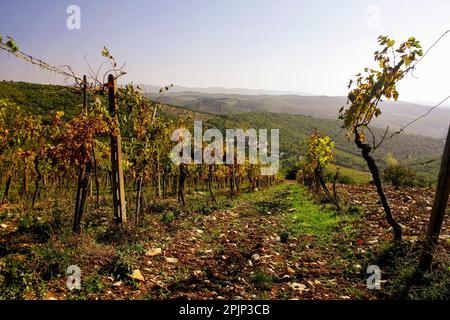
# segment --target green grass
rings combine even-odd
[[[295,209],[295,211],[289,212],[287,216],[287,220],[288,228],[290,232],[302,235],[308,234],[314,236],[321,242],[330,242],[332,234],[339,226],[342,222],[350,221],[357,218],[356,216],[342,215],[337,214],[335,210],[331,207],[317,204],[309,195],[307,190],[303,187],[297,184],[291,184],[285,188],[291,192],[289,203],[290,208]]]
[[[384,275],[383,277],[389,281],[383,286],[379,296],[383,298],[386,293],[391,297],[395,299],[420,300],[446,300],[450,299],[450,271],[448,268],[449,261],[448,254],[444,248],[438,248],[434,254],[433,271],[426,273],[420,281],[413,281],[413,277],[417,267],[422,249],[421,245],[416,242],[414,243],[404,242],[396,244],[385,242],[377,250],[370,253],[366,258],[369,263],[379,265]]]
[[[327,167],[325,171],[327,175],[334,176],[338,167],[340,170],[340,175],[341,179],[350,179],[350,182],[356,184],[360,185],[369,183],[371,181],[371,177],[370,173],[355,169],[344,167],[337,165],[332,164]]]
[[[281,212],[286,215],[285,221],[285,230],[280,230],[280,235],[284,233],[283,238],[287,238],[305,235],[310,235],[315,237],[322,244],[329,243],[333,234],[340,230],[340,225],[344,222],[349,222],[359,218],[359,214],[338,214],[335,210],[333,206],[319,204],[312,196],[306,188],[295,182],[290,184],[281,184],[268,189],[259,191],[257,194],[249,193],[245,193],[240,196],[238,200],[252,203],[251,211],[260,215],[265,213],[266,209],[272,211],[273,215]],[[350,226],[341,231],[347,234],[354,232]],[[242,213],[246,213],[246,208],[241,208]]]
[[[261,269],[256,269],[253,274],[252,276],[252,280],[255,284],[255,285],[261,289],[265,290],[269,289],[273,281],[273,278],[263,270]]]
[[[105,286],[102,281],[101,277],[97,275],[93,275],[85,278],[83,282],[82,281],[82,286],[83,290],[87,293],[92,293],[94,294],[103,292],[105,288]]]

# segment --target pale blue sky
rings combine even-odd
[[[450,28],[450,0],[413,1],[403,0],[370,1],[230,0],[148,0],[116,1],[90,0],[50,1],[0,0],[0,34],[13,36],[22,50],[53,64],[70,64],[80,75],[87,70],[82,56],[86,54],[91,64],[95,65],[100,61],[99,52],[105,44],[119,60],[126,62],[128,74],[123,80],[156,85],[171,83],[187,86],[216,86],[261,89],[288,90],[328,95],[345,95],[348,79],[364,67],[372,63],[372,54],[376,47],[376,39],[379,34],[387,34],[401,41],[415,35],[426,48],[441,34]],[[430,54],[419,66],[414,78],[407,78],[399,88],[401,101],[436,101],[450,94],[450,34]],[[50,83],[60,83],[62,79],[0,52],[0,79]],[[66,29],[66,9],[71,3],[81,7],[81,30]],[[376,10],[381,13],[376,19]]]

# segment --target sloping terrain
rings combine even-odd
[[[350,209],[347,214],[337,214],[328,206],[319,204],[298,184],[286,182],[254,193],[244,193],[231,201],[221,194],[217,205],[208,204],[207,196],[200,192],[189,195],[189,206],[179,211],[174,200],[167,199],[159,204],[154,203],[146,214],[144,226],[116,229],[108,218],[112,213],[105,207],[90,207],[85,230],[81,236],[74,238],[70,233],[70,212],[65,210],[59,213],[60,224],[55,224],[58,207],[52,207],[50,203],[42,202],[34,214],[34,223],[27,228],[27,215],[9,215],[16,210],[13,206],[3,206],[0,210],[1,257],[4,264],[1,271],[8,276],[9,281],[30,281],[28,290],[20,283],[2,289],[2,295],[25,294],[26,298],[65,299],[345,299],[410,298],[449,299],[450,271],[449,267],[450,231],[447,218],[442,230],[439,249],[433,266],[432,285],[414,288],[405,293],[403,285],[407,276],[415,267],[429,216],[429,206],[433,196],[433,189],[386,190],[394,212],[404,229],[405,240],[399,247],[391,244],[391,234],[377,200],[375,190],[370,186],[358,187],[338,186]],[[70,291],[66,286],[65,268],[70,264],[76,264],[82,270],[82,289]],[[378,265],[382,271],[382,290],[369,290],[366,285],[368,265]],[[169,212],[179,212],[170,219],[165,218]]]
[[[181,107],[166,105],[160,109],[160,115],[170,117],[183,117],[207,122],[206,126],[212,126],[223,130],[229,128],[280,129],[280,150],[283,154],[282,159],[282,166],[287,168],[296,164],[299,156],[304,152],[305,142],[314,129],[331,136],[336,140],[337,163],[342,166],[366,171],[366,166],[353,142],[347,139],[339,121],[330,119],[321,119],[308,116],[284,113],[262,112],[241,112],[222,114],[215,113],[213,107],[216,100],[207,99],[204,103],[206,112],[190,106]],[[34,84],[19,82],[0,82],[0,98],[6,98],[17,103],[20,107],[29,112],[51,118],[56,111],[63,110],[65,118],[70,118],[77,114],[81,108],[81,97],[76,89],[70,87]],[[432,181],[437,175],[439,161],[425,164],[421,164],[430,160],[439,159],[443,149],[444,140],[417,135],[401,134],[383,144],[374,155],[383,167],[385,155],[390,152],[406,165],[425,175],[427,180]],[[257,98],[266,101],[265,99],[294,99],[292,105],[293,107],[298,96],[242,96],[238,96],[236,102],[239,106],[242,97],[250,101]],[[320,109],[313,97],[305,97],[305,103],[311,110]],[[373,128],[374,133],[379,140],[383,136],[384,130]],[[230,111],[243,111],[240,106]],[[253,110],[261,111],[257,105]],[[331,117],[335,113],[330,112],[327,117]],[[170,94],[165,97],[170,100],[172,96]],[[195,100],[196,95],[192,94]]]
[[[284,95],[247,95],[225,94],[212,94],[189,92],[169,93],[161,100],[166,103],[190,108],[194,110],[222,114],[241,112],[262,112],[283,113],[310,116],[315,118],[332,119],[337,119],[339,109],[346,104],[346,97]],[[373,122],[374,126],[385,129],[388,125],[391,129],[398,129],[427,112],[429,108],[421,105],[403,102],[383,102],[381,106],[383,114]],[[424,119],[418,121],[412,126],[406,129],[406,133],[418,134],[436,137],[445,137],[450,121],[450,109],[443,109],[437,108]]]

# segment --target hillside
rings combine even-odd
[[[320,119],[309,116],[280,113],[258,112],[239,112],[228,114],[217,114],[192,110],[190,106],[180,107],[165,105],[160,111],[160,115],[171,117],[186,117],[206,122],[208,126],[216,127],[223,130],[227,128],[255,128],[280,129],[280,150],[282,154],[282,165],[285,169],[294,165],[297,161],[299,156],[304,152],[305,142],[310,133],[315,129],[334,137],[336,141],[337,164],[345,167],[366,170],[366,166],[354,144],[348,141],[338,121],[329,119]],[[0,82],[0,98],[7,98],[15,102],[24,109],[34,114],[49,116],[58,110],[65,111],[65,117],[69,118],[80,110],[81,98],[75,89],[69,87],[48,85],[43,85],[19,82]],[[415,165],[426,161],[438,158],[442,152],[443,140],[418,135],[402,134],[387,142],[380,147],[374,155],[382,164],[386,153],[391,152],[405,164],[426,175],[429,180],[433,180],[437,173],[439,162],[437,161],[427,165]],[[375,136],[381,137],[384,131],[379,129],[374,129]],[[204,102],[208,111],[215,110]]]
[[[218,94],[225,94],[248,95],[300,95],[304,96],[309,94],[302,92],[291,91],[273,90],[256,89],[236,88],[212,87],[189,87],[177,85],[174,85],[169,92],[174,93],[182,93],[191,92],[195,93]],[[149,85],[143,84],[139,84],[140,87],[144,89],[146,93],[151,94],[158,94],[161,86]]]
[[[342,130],[338,121],[303,116],[278,113],[262,113],[251,112],[245,113],[225,115],[210,118],[209,122],[219,128],[280,128],[280,150],[285,153],[283,159],[287,160],[286,164],[292,165],[305,150],[306,140],[314,129],[327,134],[335,138],[337,151],[337,163],[345,167],[366,170],[366,165],[354,143],[348,140]],[[410,165],[418,171],[436,176],[438,168],[438,161],[428,165],[412,165],[418,162],[424,162],[428,160],[438,158],[442,152],[444,141],[440,139],[436,139],[417,135],[401,134],[387,141],[373,154],[383,166],[383,159],[388,152],[392,153],[406,165]],[[373,133],[380,139],[385,131],[373,128]]]
[[[82,105],[82,100],[79,91],[74,88],[55,85],[45,85],[23,82],[18,82],[2,81],[0,84],[0,99],[6,98],[14,102],[23,109],[33,114],[45,116],[52,114],[57,111],[63,110],[66,118],[70,118],[78,113]]]
[[[223,114],[241,112],[270,112],[305,115],[316,118],[333,119],[337,118],[339,108],[347,103],[345,97],[310,96],[288,95],[248,95],[226,94],[213,94],[194,92],[177,92],[169,93],[163,97],[162,102],[173,105],[186,107],[195,110]],[[388,126],[392,129],[397,129],[424,114],[429,108],[421,105],[403,102],[386,102],[381,105],[383,114],[373,122],[374,126],[384,128]],[[418,134],[436,137],[442,137],[446,135],[450,118],[450,110],[437,108],[423,120],[418,121],[407,129],[406,133]]]

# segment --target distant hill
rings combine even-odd
[[[320,119],[307,116],[284,114],[280,113],[246,112],[246,113],[223,115],[209,118],[208,123],[218,128],[255,128],[280,129],[280,149],[284,154],[285,163],[293,164],[297,160],[299,155],[304,154],[308,137],[314,129],[333,137],[336,143],[337,155],[337,163],[345,167],[367,170],[367,166],[353,142],[348,140],[345,134],[340,127],[340,123],[336,120]],[[380,166],[384,167],[384,158],[389,151],[404,164],[420,172],[431,174],[431,180],[437,176],[439,161],[424,165],[417,164],[441,157],[445,140],[410,134],[401,134],[383,144],[373,155],[379,162]],[[374,128],[373,130],[378,142],[384,132],[383,130]]]
[[[290,91],[272,90],[256,89],[234,88],[212,87],[189,87],[174,85],[170,90],[171,93],[194,92],[192,93],[220,94],[226,94],[249,95],[300,95],[304,96],[309,94],[302,92]],[[148,85],[142,84],[140,87],[144,89],[146,93],[151,94],[158,94],[161,87],[152,85]]]
[[[367,171],[367,166],[353,142],[348,140],[338,121],[334,120],[313,118],[309,116],[262,112],[250,112],[219,115],[195,111],[182,107],[177,107],[169,105],[163,105],[160,110],[160,116],[175,118],[180,116],[193,120],[202,120],[205,128],[218,128],[223,132],[227,129],[240,128],[245,130],[249,128],[260,129],[280,129],[280,149],[283,168],[291,167],[297,163],[299,156],[305,153],[308,137],[315,128],[321,133],[329,135],[334,139],[336,144],[337,164],[343,167]],[[381,145],[379,149],[373,155],[382,169],[385,164],[384,160],[387,153],[393,153],[396,158],[400,160],[402,164],[415,170],[427,179],[433,182],[436,178],[440,162],[436,161],[428,164],[429,160],[440,159],[444,144],[444,139],[439,139],[417,135],[401,134]],[[384,133],[382,129],[372,128],[378,142]]]
[[[296,114],[328,119],[337,119],[339,108],[346,104],[346,97],[284,95],[249,95],[227,94],[213,94],[193,92],[169,92],[162,98],[161,102],[177,106],[181,106],[195,110],[221,114],[245,112],[266,112]],[[421,105],[404,102],[385,102],[381,104],[383,114],[374,120],[373,125],[384,129],[388,126],[392,129],[397,129],[427,112],[429,108]],[[450,120],[450,109],[444,109],[436,108],[425,118],[418,121],[406,129],[406,132],[440,138],[446,136]]]

